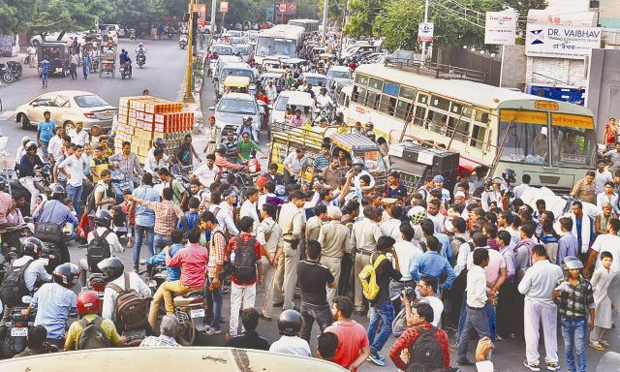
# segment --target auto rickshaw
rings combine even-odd
[[[248,90],[251,83],[251,78],[244,76],[238,76],[228,75],[224,81],[224,88],[227,93],[233,92],[240,93],[248,93]]]

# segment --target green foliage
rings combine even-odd
[[[353,37],[367,36],[372,35],[373,29],[373,25],[377,16],[383,9],[384,5],[388,3],[388,0],[350,0],[349,5],[349,21],[345,26],[345,33]]]
[[[113,10],[102,18],[102,23],[134,24],[147,21],[156,20],[168,15],[167,8],[167,1],[161,0],[109,0],[113,5]],[[187,1],[185,4],[185,12],[187,9]],[[171,3],[176,3],[176,1],[168,1]]]

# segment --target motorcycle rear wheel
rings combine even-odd
[[[4,81],[8,84],[13,82],[15,79],[15,77],[11,71],[6,71],[3,75],[2,77]]]
[[[177,336],[177,341],[183,346],[192,346],[194,343],[196,337],[196,333],[193,320],[190,316],[189,320],[181,325],[181,330]]]

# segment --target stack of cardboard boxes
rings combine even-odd
[[[172,157],[183,140],[185,135],[192,132],[194,124],[194,112],[184,112],[182,103],[168,101],[150,96],[137,96],[135,97],[121,97],[119,103],[115,143],[116,152],[120,152],[122,148],[122,142],[129,141],[132,145],[132,151],[136,153],[141,163],[146,163],[148,151],[151,147],[154,139],[161,138],[165,141],[165,153]]]

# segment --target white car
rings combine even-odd
[[[58,41],[68,43],[72,42],[75,37],[78,37],[78,41],[82,46],[84,43],[83,36],[81,32],[66,32],[60,40],[57,39],[60,35],[60,32],[56,32],[45,35],[45,42],[56,42]],[[30,40],[30,44],[38,48],[43,41],[42,35],[34,35]]]
[[[15,110],[14,117],[15,122],[20,122],[22,129],[27,129],[44,119],[43,115],[45,111],[49,111],[51,115],[51,119],[55,122],[57,126],[63,126],[68,133],[73,129],[75,123],[79,121],[83,123],[85,129],[89,129],[96,124],[106,131],[111,128],[113,119],[117,111],[116,107],[110,105],[96,94],[84,91],[70,90],[45,93],[20,106]]]

